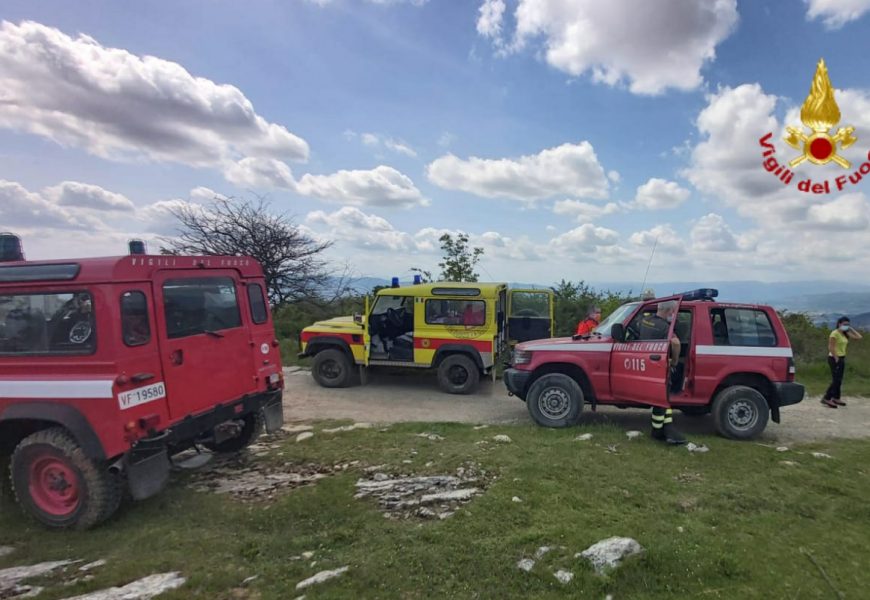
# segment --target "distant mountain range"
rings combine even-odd
[[[719,282],[714,281],[666,282],[647,283],[645,287],[653,289],[658,296],[701,288],[714,288],[719,290],[718,300],[772,305],[779,310],[808,313],[817,323],[833,323],[840,315],[849,315],[854,325],[862,327],[870,327],[870,284],[834,281],[810,280],[806,281],[782,282],[737,281]],[[586,282],[598,290],[637,294],[641,291],[638,283],[616,282]],[[360,277],[351,282],[352,289],[359,293],[369,293],[377,285],[385,286],[391,284],[389,279],[370,277]],[[548,284],[511,283],[512,287],[531,287],[546,288]],[[403,286],[411,282],[402,280]]]

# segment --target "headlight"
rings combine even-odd
[[[518,349],[514,351],[513,364],[516,365],[529,364],[532,359],[532,352],[528,350],[520,350]]]

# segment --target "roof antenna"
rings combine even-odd
[[[658,240],[658,236],[656,236],[647,267],[643,280],[642,284],[640,287],[641,293],[643,293],[647,279],[650,268],[652,263]]]

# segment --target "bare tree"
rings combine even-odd
[[[162,239],[166,246],[161,248],[161,252],[167,254],[251,256],[263,266],[270,302],[275,307],[303,300],[316,300],[326,294],[340,294],[346,285],[347,272],[337,278],[338,284],[332,279],[328,263],[320,256],[333,243],[317,241],[300,230],[287,215],[270,213],[268,202],[262,198],[252,201],[228,197],[216,197],[208,208],[188,204],[171,210],[179,222],[178,237]]]

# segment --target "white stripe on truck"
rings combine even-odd
[[[113,398],[112,392],[113,380],[0,380],[0,397],[11,398],[41,399],[94,398]]]
[[[584,352],[603,351],[608,352],[612,349],[613,343],[579,343],[575,344],[567,343],[561,344],[546,344],[530,346],[523,350],[533,352],[542,350],[549,351],[580,352]]]
[[[785,357],[790,358],[794,356],[791,348],[783,347],[766,347],[744,346],[724,346],[698,345],[696,348],[696,355],[719,356],[740,356],[763,357]]]

